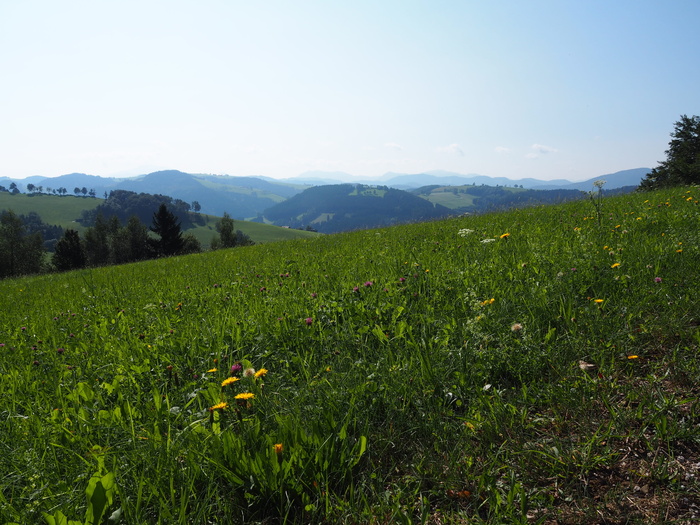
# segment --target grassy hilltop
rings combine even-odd
[[[0,523],[7,523],[277,523],[685,523],[698,518],[700,495],[700,327],[697,284],[700,280],[700,188],[693,187],[305,239],[106,268],[0,281],[0,446]]]

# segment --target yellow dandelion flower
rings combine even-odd
[[[208,370],[207,369],[207,373],[213,373],[218,371],[218,369],[216,368],[212,368]]]
[[[267,369],[263,368],[261,368],[261,369],[254,373],[254,377],[257,378],[266,375],[266,374],[268,371]]]
[[[213,411],[214,411],[218,409],[225,409],[228,407],[228,403],[226,402],[221,402],[214,405],[208,410]]]
[[[682,253],[683,250],[682,249],[678,249],[677,251],[676,249],[676,253]]]
[[[612,267],[613,269],[619,267],[620,265],[620,263],[613,263],[615,264],[611,265],[611,269]]]
[[[224,387],[233,383],[239,380],[239,378],[237,377],[230,377],[222,381],[221,386]]]
[[[492,299],[488,299],[480,303],[481,306],[484,306],[492,304],[495,302],[495,298],[490,298]]]
[[[241,400],[246,400],[251,399],[255,397],[255,394],[246,392],[247,393],[241,393],[236,395],[234,399]]]
[[[278,455],[282,453],[284,449],[284,447],[282,443],[276,443],[278,444],[274,444],[274,452]]]
[[[500,234],[500,239],[504,239],[509,237],[510,235],[511,234],[507,232],[505,233],[501,235]]]
[[[639,356],[637,355],[630,355],[626,357],[629,359],[638,359]]]
[[[604,302],[604,300],[602,299],[594,299],[594,302],[599,304]]]

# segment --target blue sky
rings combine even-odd
[[[700,70],[698,66],[700,3],[696,0],[530,1],[274,1],[200,0],[196,1],[0,0],[0,176],[21,178],[32,175],[55,176],[75,171],[104,176],[134,175],[166,168],[196,173],[290,177],[312,170],[347,172],[358,177],[376,177],[388,172],[415,173],[431,170],[521,178],[582,180],[624,169],[654,166],[664,158],[673,124],[683,114],[700,115]]]

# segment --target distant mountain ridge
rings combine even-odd
[[[165,170],[128,178],[104,177],[79,173],[74,173],[53,177],[34,176],[21,180],[6,178],[0,179],[0,185],[7,187],[13,182],[22,190],[29,184],[43,187],[44,191],[65,188],[72,194],[75,188],[94,190],[97,197],[101,197],[116,189],[155,194],[161,194],[190,203],[197,201],[203,213],[220,216],[227,212],[235,219],[261,220],[265,211],[293,197],[308,188],[333,184],[348,183],[381,186],[404,190],[411,190],[430,185],[453,186],[477,185],[498,186],[519,186],[530,189],[560,189],[590,191],[593,187],[593,182],[601,179],[606,181],[604,188],[608,190],[638,185],[651,169],[647,168],[636,168],[603,175],[580,182],[573,182],[563,179],[548,181],[529,178],[521,179],[512,179],[474,174],[465,175],[457,173],[438,170],[415,174],[387,173],[376,179],[358,178],[344,172],[309,171],[289,179],[276,179],[260,176],[236,176],[186,173],[176,170]]]

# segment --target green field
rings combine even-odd
[[[470,185],[464,186],[452,186],[438,187],[434,189],[427,195],[418,195],[434,204],[438,204],[451,209],[459,209],[473,207],[475,199],[480,198],[476,195],[468,193],[474,187]],[[525,191],[524,189],[504,186],[502,190],[512,193],[519,193]]]
[[[0,210],[11,210],[19,215],[35,212],[41,217],[43,222],[52,225],[58,225],[65,229],[71,228],[81,232],[86,229],[74,219],[79,219],[83,210],[92,210],[105,201],[101,198],[79,197],[69,195],[63,196],[45,195],[39,194],[35,195],[19,194],[13,195],[7,192],[0,192]]]
[[[0,192],[0,210],[11,210],[18,214],[27,214],[31,212],[36,212],[46,224],[58,225],[66,229],[70,228],[82,233],[86,228],[80,223],[74,220],[80,217],[83,210],[90,210],[102,203],[104,199],[69,196],[35,195],[20,194],[12,195],[6,192]],[[239,229],[258,243],[272,242],[317,236],[318,234],[311,232],[277,227],[272,225],[235,220],[235,229]],[[204,222],[182,232],[192,234],[200,241],[204,249],[208,248],[216,231],[216,222],[221,218],[203,214],[198,214],[195,222]]]
[[[126,524],[321,523],[457,523],[691,523],[700,507],[700,309],[697,284],[700,280],[700,188],[694,187],[512,211],[260,245],[112,267],[2,281],[0,328],[0,523],[122,523]]]

